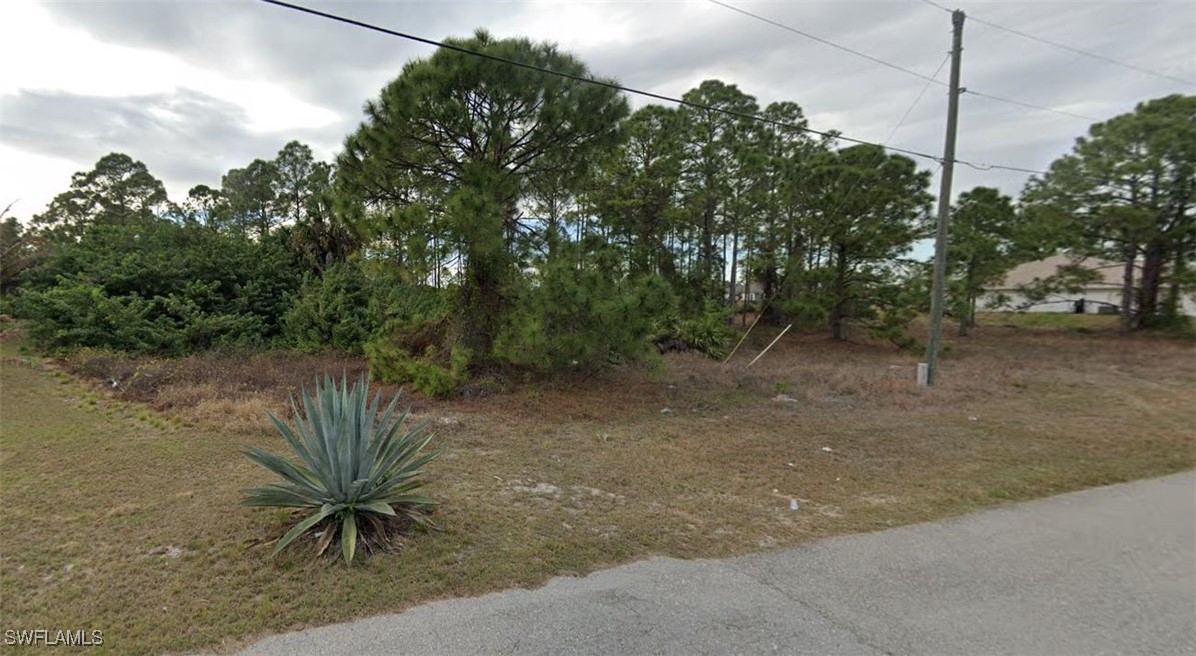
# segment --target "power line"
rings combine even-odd
[[[948,87],[947,83],[910,69],[797,29],[780,22],[718,0],[706,0],[711,3],[760,21],[838,49],[939,86]],[[1049,112],[1073,118],[1096,123],[1099,119],[1059,109],[986,93],[964,90],[971,95],[993,101],[1015,105],[1025,108]]]
[[[941,163],[941,157],[920,151],[890,146],[846,136],[835,132],[817,130],[769,118],[765,116],[711,106],[665,95],[624,86],[615,82],[558,71],[487,53],[406,33],[350,18],[290,3],[283,0],[258,0],[264,3],[388,35],[502,63],[587,84],[594,85],[696,109],[763,123],[798,132],[803,132],[829,139],[884,148],[888,150]],[[991,164],[976,165],[966,162],[959,162],[980,170],[1000,169],[1041,174],[1045,172],[1015,167]]]
[[[800,30],[779,22],[718,0],[707,0],[711,3],[760,21],[770,24],[774,26],[868,60],[878,64],[939,85],[946,86],[946,83],[936,80],[932,77],[856,50]]]
[[[1088,51],[1001,25],[985,19],[969,14],[969,19],[975,22],[1016,35],[1020,37],[1073,53],[1148,75],[1184,84],[1190,86],[1196,86],[1196,82],[1151,70],[1140,66]],[[926,4],[949,13],[953,10],[931,0],[921,0]]]
[[[973,96],[1020,106],[1025,108],[1045,111],[1091,122],[1099,122],[1100,119],[1056,108],[1043,106],[1012,99],[996,96],[964,88],[960,90],[961,94],[965,94]]]
[[[948,53],[890,133],[883,145],[888,144],[894,137],[920,102],[923,97],[951,57],[951,53]],[[780,297],[781,292],[785,290],[790,278],[790,272],[786,271],[785,276],[781,278],[772,296],[763,303],[757,316],[757,321],[772,304],[773,300]],[[857,176],[855,183],[846,192],[838,195],[839,201],[828,215],[838,215],[847,201],[855,192],[863,181],[863,176]],[[841,182],[845,172],[841,168],[835,180],[835,187]],[[750,328],[745,334],[744,339],[751,330]],[[729,355],[724,364],[731,359]]]
[[[738,118],[766,123],[774,126],[862,145],[880,145],[875,143],[825,131],[821,131],[784,122],[759,115],[716,107],[625,86],[611,81],[577,75],[545,68],[519,61],[417,36],[368,23],[279,0],[259,0],[262,2],[397,37],[522,68],[556,76],[578,82],[599,86],[706,111],[710,111]],[[893,147],[889,150],[938,161],[936,156],[918,151]]]
[[[937,81],[937,77],[945,65],[950,59],[951,55],[949,53],[939,65],[919,93],[913,102],[907,109],[884,143],[887,144],[893,139],[897,132],[904,124],[930,87],[933,82]]]

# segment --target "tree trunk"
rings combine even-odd
[[[712,192],[708,186],[703,215],[701,242],[702,249],[699,266],[699,273],[704,294],[708,300],[717,300],[716,293],[713,299],[710,298],[713,282],[713,266],[714,238],[713,231],[716,202]],[[708,180],[707,185],[714,184]]]
[[[729,289],[730,301],[734,315],[736,309],[737,287],[738,246],[739,240],[739,234],[737,229],[733,234],[731,250],[731,265],[729,281]]]
[[[1149,324],[1156,320],[1159,313],[1158,301],[1162,270],[1167,256],[1164,244],[1161,239],[1154,239],[1147,246],[1145,250],[1141,277],[1138,288],[1138,325],[1145,323]]]
[[[965,338],[968,334],[968,329],[970,325],[971,315],[970,309],[974,302],[973,291],[975,263],[975,257],[968,261],[967,273],[965,275],[964,285],[965,303],[960,307],[959,326],[958,335]]]
[[[1166,311],[1170,319],[1183,317],[1182,307],[1181,282],[1187,271],[1187,260],[1185,256],[1186,240],[1181,237],[1176,240],[1172,256],[1172,268],[1168,290]]]
[[[1123,334],[1129,333],[1133,328],[1134,268],[1134,261],[1137,248],[1133,242],[1129,242],[1123,251],[1124,263],[1121,295],[1120,324],[1119,330]]]
[[[837,248],[836,259],[836,274],[834,284],[834,303],[832,307],[830,319],[832,336],[834,340],[841,341],[845,339],[845,326],[847,297],[847,277],[848,273],[846,257],[846,248],[842,245]]]

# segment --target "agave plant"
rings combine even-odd
[[[345,377],[339,386],[327,375],[322,384],[317,380],[314,396],[305,388],[302,393],[303,414],[291,397],[294,428],[270,414],[271,419],[299,460],[293,461],[254,447],[243,451],[247,458],[281,476],[283,480],[248,490],[245,505],[308,509],[315,511],[289,530],[277,543],[275,555],[306,531],[323,526],[324,533],[317,545],[317,556],[326,550],[335,534],[339,533],[343,556],[350,565],[356,551],[359,529],[368,529],[380,540],[385,541],[387,521],[403,515],[422,525],[427,524],[427,512],[435,501],[412,492],[423,485],[421,468],[439,454],[421,452],[431,439],[425,422],[407,431],[405,427],[409,411],[392,421],[400,397],[396,396],[379,416],[380,394],[369,400],[367,380],[363,377],[350,388]]]

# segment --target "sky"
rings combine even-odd
[[[27,220],[69,185],[72,172],[89,170],[106,153],[117,151],[144,162],[177,201],[195,184],[218,185],[223,172],[272,156],[294,138],[309,144],[320,159],[331,160],[361,119],[361,107],[411,59],[429,56],[433,48],[254,1],[35,2],[6,0],[0,9],[0,209],[12,202],[11,215]],[[498,1],[392,2],[295,2],[435,40],[484,28],[499,37],[522,36],[555,42],[585,60],[592,72],[632,87],[676,97],[708,78],[723,79],[766,103],[785,100],[799,103],[813,128],[936,155],[942,154],[947,100],[945,88],[754,19],[705,0],[597,2]],[[957,159],[1041,170],[1072,147],[1092,122],[1131,111],[1138,102],[1174,93],[1196,94],[1196,84],[1161,78],[1053,47],[971,20],[965,22],[961,87],[1082,115],[1078,118],[962,95]],[[1176,78],[1196,82],[1196,2],[941,2],[975,17]],[[951,16],[923,1],[862,2],[725,2],[921,74],[947,80]],[[956,168],[955,192],[988,184],[1016,198],[1028,174]],[[937,172],[938,163],[923,159],[921,165]],[[647,101],[631,97],[634,108]]]

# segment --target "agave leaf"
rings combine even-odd
[[[355,513],[349,512],[344,515],[341,540],[345,562],[351,565],[356,547],[357,530],[355,517]]]
[[[243,505],[254,507],[291,507],[295,508],[310,507],[318,507],[325,503],[325,499],[312,496],[301,490],[283,483],[274,483],[261,487],[254,488],[244,491],[248,496],[242,501]]]
[[[386,501],[392,497],[398,496],[424,486],[424,482],[414,478],[409,475],[404,475],[407,480],[397,482],[384,490],[380,489],[376,491],[371,497],[369,501],[381,500]]]
[[[358,510],[362,510],[389,516],[395,516],[396,514],[393,508],[390,504],[380,501],[373,501],[371,502],[358,504],[356,507]]]
[[[246,449],[245,456],[279,475],[283,480],[246,491],[245,505],[314,508],[320,509],[289,530],[279,541],[275,554],[303,533],[337,512],[344,557],[350,564],[355,554],[359,511],[369,527],[382,526],[379,517],[401,514],[422,517],[420,509],[434,504],[430,498],[412,493],[423,485],[421,468],[440,454],[423,452],[433,437],[426,421],[411,429],[406,429],[409,409],[396,418],[399,396],[392,399],[380,413],[382,394],[369,395],[369,380],[362,375],[351,387],[344,374],[337,385],[328,374],[311,389],[303,388],[301,394],[289,400],[294,419],[292,426],[273,416],[269,417],[297,458],[289,459],[258,449]],[[337,530],[331,526],[317,543],[317,552],[326,551]]]
[[[303,436],[304,442],[313,445],[306,450],[310,457],[317,467],[313,469],[313,474],[319,479],[321,486],[332,490],[335,486],[335,479],[332,473],[331,466],[327,458],[326,451],[313,423],[299,419],[296,423],[296,427]]]
[[[349,489],[354,478],[350,451],[355,437],[349,432],[352,428],[352,418],[345,414],[341,414],[338,429],[339,438],[336,445],[338,480],[338,491],[345,496],[347,501]]]
[[[301,437],[296,435],[292,429],[274,415],[269,413],[269,418],[291,448],[303,460],[309,471],[316,472],[319,468],[319,461],[312,456],[305,442]]]
[[[368,479],[357,479],[351,484],[346,495],[347,497],[346,502],[350,503],[354,503],[361,497],[362,491],[369,482]]]
[[[378,420],[380,419],[378,412],[381,402],[381,393],[376,393],[372,399],[369,406],[365,411],[364,418],[366,422],[364,426],[364,433],[369,436],[369,443],[372,445],[377,436]],[[368,379],[366,383],[368,386]]]
[[[418,526],[424,529],[437,530],[441,530],[441,526],[435,522],[432,518],[421,512],[416,511],[407,510],[403,513]]]
[[[307,530],[329,516],[344,508],[343,504],[334,506],[325,503],[317,512],[290,529],[280,540],[272,555],[276,555],[291,542]]]
[[[406,421],[410,413],[410,410],[404,412],[395,424],[388,429],[380,439],[375,439],[376,447],[371,470],[371,479],[388,474],[389,465],[393,460],[393,453],[401,447],[401,438],[396,441],[395,437]],[[416,433],[423,429],[418,427],[410,433]]]
[[[389,403],[375,427],[371,432],[373,435],[369,449],[369,456],[372,470],[373,464],[378,462],[379,455],[386,446],[393,438],[393,434],[396,432],[394,428],[388,428],[390,420],[397,406],[400,397],[396,395],[393,400]],[[380,398],[380,394],[375,398]],[[402,416],[405,417],[406,413]]]
[[[380,418],[376,426],[376,440],[384,438],[393,439],[393,436],[404,426],[410,415],[410,407],[400,413],[398,417],[392,421],[400,398],[397,394],[388,405]]]
[[[318,482],[310,473],[291,462],[281,457],[255,447],[248,447],[242,452],[248,459],[272,471],[301,488],[310,490],[312,495],[319,496],[321,491],[318,486]]]
[[[433,438],[434,434],[421,435],[417,428],[392,446],[390,452],[386,454],[384,459],[376,463],[376,470],[384,475],[388,475],[397,469],[405,467],[405,463],[420,452]]]
[[[433,506],[438,505],[436,501],[428,497],[420,495],[397,495],[383,500],[388,504],[415,506]]]
[[[315,556],[318,558],[325,552],[332,541],[337,532],[334,525],[328,525],[316,546]]]
[[[305,445],[305,452],[317,465],[313,466],[312,470],[319,475],[326,470],[326,461],[322,452],[322,447],[311,428],[309,421],[305,421],[305,417],[301,412],[293,395],[290,399],[292,415],[295,419],[296,424],[295,428]]]
[[[303,403],[307,421],[307,427],[318,450],[323,464],[321,475],[328,487],[335,488],[338,483],[335,478],[336,466],[335,456],[331,439],[332,428],[328,424],[332,420],[331,411],[322,413],[311,393],[305,388],[303,392]],[[321,391],[317,388],[317,394]]]
[[[360,389],[359,385],[355,385],[351,392],[346,389],[342,390],[344,401],[345,432],[341,436],[341,440],[346,446],[345,460],[342,464],[345,482],[350,485],[358,478],[356,471],[358,464],[358,450],[362,439],[361,424],[363,418],[360,397]],[[347,385],[347,380],[343,380],[343,385]]]
[[[374,497],[392,494],[397,491],[404,491],[408,489],[414,489],[423,485],[422,481],[414,479],[422,474],[418,467],[414,466],[400,471],[374,488],[370,496]],[[432,453],[422,458],[414,464],[419,466],[436,458],[440,454]]]
[[[397,454],[393,457],[393,461],[385,471],[388,474],[396,472],[401,473],[407,471],[419,470],[423,466],[439,457],[439,451],[434,451],[420,455],[423,449],[431,439],[431,435],[418,445],[403,452]],[[410,459],[417,458],[413,461]]]

